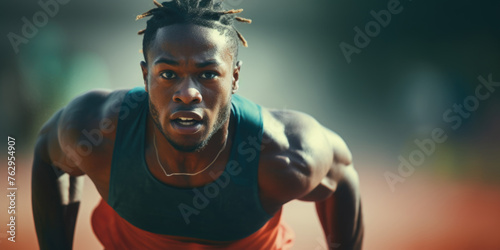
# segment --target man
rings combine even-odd
[[[283,204],[295,199],[314,202],[330,249],[360,249],[363,233],[357,174],[351,163],[351,155],[342,139],[309,116],[295,111],[266,109],[236,94],[242,62],[237,60],[238,40],[246,46],[246,41],[233,25],[234,20],[250,23],[250,20],[235,16],[243,10],[223,10],[220,3],[210,0],[154,2],[157,7],[137,17],[151,16],[144,31],[143,50],[145,60],[141,64],[145,87],[119,91],[92,91],[75,99],[51,118],[42,129],[36,145],[33,167],[32,192],[33,210],[40,249],[71,249],[75,220],[78,211],[82,174],[90,177],[103,199],[91,217],[94,232],[106,249],[290,249],[294,235],[280,219]]]

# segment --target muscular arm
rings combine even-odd
[[[325,234],[327,243],[329,249],[361,249],[363,237],[363,225],[359,186],[359,180],[358,175],[352,164],[351,155],[343,140],[337,135],[326,129],[327,136],[334,149],[334,156],[330,170],[319,185],[308,196],[325,196],[331,194],[325,199],[316,199],[316,210]]]
[[[358,176],[352,165],[351,155],[344,141],[336,134],[325,128],[313,118],[303,113],[285,110],[275,110],[264,114],[265,128],[264,138],[274,143],[265,143],[264,157],[266,164],[264,174],[260,175],[262,191],[261,198],[266,204],[272,204],[276,207],[294,199],[316,202],[316,209],[330,249],[360,249],[363,233]]]
[[[40,249],[71,249],[72,245],[77,213],[79,208],[79,200],[82,183],[81,177],[70,176],[55,166],[54,162],[51,158],[49,153],[51,146],[53,152],[59,150],[59,154],[61,153],[57,137],[57,125],[63,111],[60,111],[48,122],[41,131],[35,147],[32,174],[32,207],[36,230]],[[76,170],[75,175],[80,174]],[[62,162],[57,165],[64,164]]]
[[[338,184],[334,193],[324,200],[316,202],[316,210],[325,234],[327,243],[329,249],[361,249],[363,237],[363,224],[360,197],[358,187],[358,178],[357,174],[352,166],[347,166],[345,170],[345,176]]]
[[[104,162],[95,156],[106,143],[88,144],[86,148],[78,147],[84,139],[84,131],[92,131],[102,119],[102,111],[110,92],[100,91],[94,91],[85,94],[75,99],[63,109],[54,115],[41,129],[35,148],[32,175],[32,207],[38,241],[41,249],[72,249],[74,230],[78,211],[83,183],[82,175],[93,172],[89,166],[98,166],[97,162]]]

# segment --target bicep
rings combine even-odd
[[[268,189],[275,190],[275,194],[286,194],[282,200],[284,202],[294,199],[309,201],[316,201],[325,199],[335,192],[339,182],[343,180],[343,176],[348,172],[347,169],[352,168],[351,161],[351,155],[344,141],[335,133],[327,129],[309,115],[300,112],[287,110],[274,110],[270,112],[272,116],[266,120],[275,120],[274,124],[268,123],[268,131],[272,128],[280,127],[279,131],[276,129],[269,132],[269,137],[274,137],[280,147],[268,154],[274,161],[271,170],[275,170],[276,174],[271,174],[267,181],[274,187]],[[287,160],[275,161],[281,157]],[[278,135],[284,135],[282,140]],[[274,172],[272,171],[267,171],[268,174]]]
[[[337,191],[339,184],[343,184],[347,183],[350,186],[357,186],[357,173],[352,165],[346,166],[341,164],[332,167],[329,171],[321,180],[314,189],[305,195],[297,199],[304,201],[321,201],[326,199],[332,195]]]
[[[96,90],[85,93],[74,99],[61,111],[59,117],[54,125],[55,129],[51,131],[50,140],[48,146],[52,165],[58,168],[72,176],[84,175],[87,170],[84,166],[90,166],[89,162],[93,159],[93,154],[97,149],[97,143],[87,141],[88,134],[98,128],[103,116],[103,108],[110,95],[109,91]]]
[[[74,152],[69,145],[65,144],[61,137],[66,135],[61,133],[61,124],[64,120],[64,114],[67,108],[67,107],[60,110],[48,121],[44,125],[40,131],[35,148],[35,155],[38,160],[52,167],[57,176],[61,176],[65,173],[75,176],[82,175],[84,174],[75,163],[69,152]]]
[[[344,140],[337,134],[328,129],[324,128],[323,132],[328,142],[328,147],[332,150],[333,154],[329,160],[330,162],[328,169],[321,177],[321,181],[317,182],[317,186],[304,196],[300,197],[299,200],[308,201],[320,201],[326,199],[337,191],[339,184],[355,182],[352,185],[357,186],[357,174],[352,164],[352,156]]]

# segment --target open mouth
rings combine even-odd
[[[202,120],[198,120],[193,118],[185,117],[178,117],[178,118],[171,120],[171,122],[172,126],[177,133],[186,135],[198,133],[201,129],[203,124]]]
[[[193,110],[185,111],[187,110],[181,110],[183,111],[178,111],[174,113],[170,116],[171,125],[176,132],[182,134],[194,134],[198,132],[202,129],[203,121],[203,117],[201,112]]]
[[[198,124],[201,124],[201,122],[192,118],[184,117],[180,117],[172,121],[174,122],[181,126],[189,127],[190,126],[194,126]]]

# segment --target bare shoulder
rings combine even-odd
[[[43,158],[53,165],[72,175],[81,175],[86,173],[88,164],[91,161],[101,152],[110,146],[114,140],[114,133],[121,104],[126,90],[115,91],[103,90],[93,90],[79,96],[74,99],[65,107],[60,110],[42,127],[36,147],[41,147],[45,153]]]
[[[59,140],[62,145],[71,144],[76,142],[89,131],[95,129],[99,129],[106,130],[108,120],[109,121],[116,121],[120,110],[121,103],[126,92],[126,91],[93,90],[83,94],[77,97],[73,100],[63,109],[58,125],[58,130]]]
[[[263,113],[264,121],[264,137],[268,139],[268,142],[272,142],[279,145],[279,150],[287,149],[293,151],[300,151],[307,154],[310,158],[311,163],[317,163],[324,156],[331,156],[334,161],[348,165],[352,163],[352,155],[346,143],[340,135],[325,127],[317,121],[314,117],[302,112],[291,110],[286,110],[264,109]]]
[[[332,174],[332,166],[341,165],[350,165],[352,156],[344,140],[337,134],[326,128],[310,115],[301,112],[290,110],[279,110],[263,109],[264,130],[263,139],[263,149],[261,157],[262,169],[259,175],[259,183],[266,191],[267,198],[283,204],[293,199],[297,199],[306,196],[323,182],[325,177]]]

